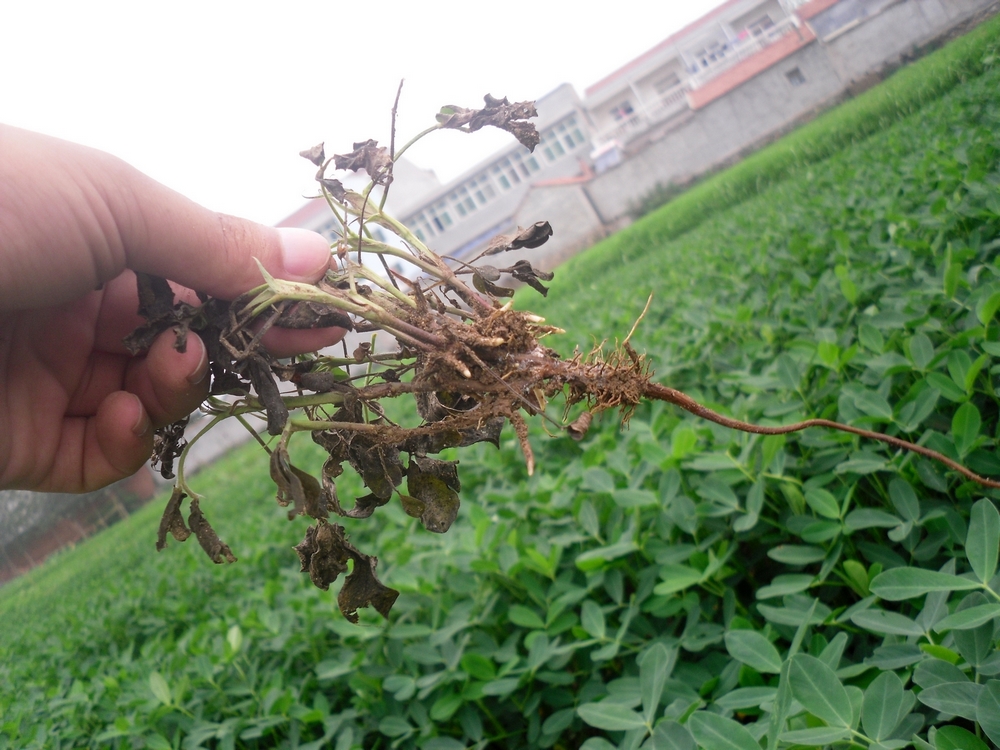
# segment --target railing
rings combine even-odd
[[[709,66],[691,75],[689,81],[691,88],[698,88],[730,68],[769,46],[785,36],[798,26],[795,17],[789,17],[782,20],[755,36],[750,36],[742,40],[737,39],[728,43],[723,56]]]
[[[686,94],[689,88],[686,83],[679,83],[650,102],[638,103],[634,112],[629,115],[627,119],[616,122],[610,127],[599,132],[595,141],[601,143],[605,143],[612,140],[627,142],[633,135],[643,132],[653,125],[664,120],[673,115],[688,108]]]

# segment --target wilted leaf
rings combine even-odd
[[[554,274],[535,269],[531,265],[527,260],[520,260],[510,268],[504,270],[517,280],[526,283],[544,296],[547,296],[548,288],[541,284],[539,279],[549,281],[554,277]]]
[[[261,354],[252,354],[247,358],[246,365],[247,374],[259,399],[265,408],[267,416],[267,430],[270,435],[279,435],[283,430],[288,418],[288,411],[282,400],[278,387],[273,378],[269,363]]]
[[[514,290],[509,288],[499,286],[488,280],[477,271],[473,273],[473,286],[482,293],[495,297],[510,297],[514,295]]]
[[[280,444],[271,452],[270,467],[270,476],[278,487],[277,498],[278,503],[283,506],[294,504],[294,510],[289,513],[289,517],[304,514],[314,518],[326,518],[328,514],[326,499],[319,482],[311,475],[299,469],[290,463],[286,445]]]
[[[409,495],[423,506],[419,517],[425,527],[431,532],[444,533],[449,529],[457,516],[460,504],[458,493],[461,487],[456,468],[457,462],[437,460],[412,454],[407,471],[407,486]]]
[[[347,578],[338,596],[338,604],[344,617],[353,623],[358,622],[357,609],[372,606],[386,619],[400,592],[382,585],[376,575],[377,557],[355,553],[354,558],[354,570]]]
[[[304,301],[299,301],[286,308],[278,317],[274,325],[281,328],[302,329],[310,329],[332,327],[339,327],[348,330],[354,330],[353,321],[346,313],[335,307],[316,302]]]
[[[224,560],[230,563],[236,562],[237,558],[233,554],[231,550],[218,536],[200,510],[198,501],[192,497],[190,504],[190,511],[188,522],[190,529],[195,535],[205,552],[214,563],[221,564]]]
[[[300,156],[310,161],[315,165],[321,168],[326,159],[325,154],[324,143],[322,142],[309,149],[298,152]]]
[[[491,240],[483,254],[492,255],[523,248],[533,249],[542,245],[554,234],[549,221],[541,221],[533,224],[526,229],[518,227],[516,232],[502,235],[498,235]]]
[[[356,171],[364,170],[375,184],[384,185],[391,181],[392,161],[386,147],[378,147],[377,141],[371,139],[353,144],[353,151],[348,154],[334,156],[334,165],[336,169]]]
[[[519,142],[531,151],[541,141],[535,126],[523,120],[537,116],[537,111],[533,102],[528,101],[511,104],[506,97],[499,100],[486,93],[484,100],[486,106],[482,109],[476,110],[449,105],[443,107],[437,116],[437,120],[443,128],[458,129],[468,132],[474,132],[486,126],[492,126],[511,132]]]
[[[162,551],[167,545],[166,537],[168,532],[179,542],[185,541],[191,534],[184,521],[180,508],[182,502],[186,495],[179,487],[175,487],[163,513],[159,527],[156,545],[157,551]]]
[[[182,453],[187,444],[183,437],[188,421],[188,416],[175,422],[155,430],[153,440],[153,451],[150,461],[151,465],[155,470],[158,465],[162,477],[169,480],[174,478],[173,466],[175,461]]]

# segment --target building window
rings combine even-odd
[[[785,73],[786,77],[792,86],[798,86],[804,84],[806,80],[805,76],[797,66],[791,70]]]
[[[756,37],[761,35],[766,31],[774,26],[772,19],[767,15],[747,24],[746,29],[752,37]]]
[[[612,117],[616,122],[628,121],[634,113],[634,110],[628,99],[620,103],[609,111]]]
[[[654,89],[657,94],[661,96],[669,92],[676,87],[680,85],[681,81],[677,73],[672,73],[667,76],[658,80],[654,84]]]

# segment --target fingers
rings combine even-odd
[[[186,351],[182,353],[174,349],[175,335],[171,330],[159,336],[144,358],[133,360],[129,365],[125,375],[125,389],[139,397],[154,427],[160,427],[188,416],[208,396],[208,359],[204,344],[196,334],[188,333]]]
[[[241,219],[212,212],[164,186],[109,154],[27,131],[0,125],[0,242],[0,309],[25,309],[68,302],[119,276],[127,268],[152,273],[223,299],[231,299],[263,282],[255,257],[274,277],[313,283],[323,275],[330,261],[330,247],[320,234],[300,229],[275,229]]]
[[[225,299],[231,299],[264,282],[256,260],[275,278],[313,283],[319,280],[327,269],[331,258],[329,243],[319,233],[297,228],[271,228],[246,220],[210,211],[149,178],[123,163],[113,160],[97,176],[106,182],[109,207],[119,233],[127,267],[167,278],[185,286]]]
[[[138,397],[123,391],[116,391],[106,396],[95,414],[88,418],[70,418],[65,420],[53,461],[41,481],[31,488],[38,491],[71,492],[87,492],[95,490],[132,475],[148,460],[152,451],[153,433],[149,418]]]

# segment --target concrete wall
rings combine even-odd
[[[587,185],[587,191],[604,221],[610,223],[627,214],[631,205],[659,183],[682,183],[719,165],[753,144],[789,125],[804,114],[824,105],[842,92],[843,84],[821,47],[815,42],[798,51],[731,92],[713,101],[671,130],[639,154],[597,177]],[[785,74],[797,67],[805,78],[805,83],[794,87]]]
[[[903,0],[826,42],[814,41],[680,121],[638,153],[589,182],[585,189],[601,218],[607,225],[622,219],[639,199],[660,184],[682,183],[714,169],[849,95],[855,82],[885,69],[966,19],[994,5],[996,0]],[[806,81],[794,87],[786,74],[798,67]]]

